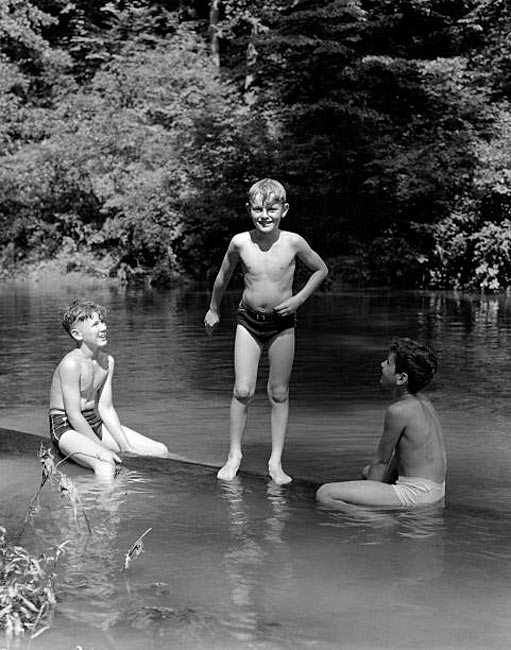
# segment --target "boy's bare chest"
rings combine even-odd
[[[245,271],[253,276],[262,275],[279,277],[289,271],[294,269],[295,263],[295,258],[294,251],[289,247],[276,244],[267,250],[262,249],[258,246],[254,244],[249,244],[240,252],[241,261]]]
[[[94,360],[95,361],[87,361],[83,363],[81,368],[80,387],[83,394],[89,395],[98,391],[103,385],[108,373],[108,367]]]

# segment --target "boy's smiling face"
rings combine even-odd
[[[261,196],[256,196],[247,206],[251,217],[255,227],[259,232],[266,234],[278,229],[281,219],[286,215],[290,205],[276,200],[272,197],[265,199]]]
[[[107,327],[105,321],[101,319],[98,313],[94,312],[90,317],[83,320],[77,320],[73,325],[70,332],[75,340],[84,342],[90,347],[104,347],[107,343]]]

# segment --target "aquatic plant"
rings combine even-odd
[[[128,570],[131,564],[132,560],[136,559],[143,552],[144,548],[143,539],[152,529],[152,527],[150,527],[139,537],[125,555],[123,570]]]
[[[78,527],[78,506],[80,506],[82,515],[83,516],[88,528],[89,534],[92,534],[92,529],[85,510],[81,504],[79,495],[71,479],[60,472],[59,486],[60,491],[70,502],[73,509],[74,521]]]
[[[67,541],[58,546],[53,555],[42,555],[37,558],[33,556],[23,547],[7,542],[6,529],[0,526],[0,627],[5,630],[6,641],[8,646],[14,637],[20,637],[29,631],[32,639],[48,629],[56,602],[53,580],[55,568],[60,557],[64,552]]]
[[[58,486],[61,493],[70,503],[73,508],[74,519],[78,527],[78,507],[81,506],[81,513],[86,523],[89,534],[92,534],[92,529],[85,510],[81,505],[79,495],[71,479],[58,468],[63,462],[69,459],[72,455],[65,457],[56,463],[50,447],[45,447],[42,443],[38,453],[41,465],[41,481],[38,489],[31,500],[28,509],[21,527],[16,536],[18,542],[23,533],[27,522],[40,512],[40,503],[39,498],[42,490],[47,482],[53,483],[58,480]]]

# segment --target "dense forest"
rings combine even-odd
[[[0,7],[0,272],[6,275],[37,267],[150,277],[157,284],[176,278],[212,279],[231,235],[250,226],[245,208],[247,187],[260,177],[276,177],[286,185],[291,208],[284,226],[302,234],[329,263],[333,283],[497,290],[511,287],[511,4],[506,0],[115,0],[2,0]]]

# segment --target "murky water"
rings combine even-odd
[[[508,648],[511,642],[510,441],[511,302],[508,297],[487,298],[435,293],[392,293],[377,291],[316,296],[300,311],[285,467],[298,480],[289,488],[276,488],[265,480],[269,442],[269,411],[264,389],[267,367],[263,362],[256,400],[251,410],[244,446],[243,474],[231,485],[218,484],[213,467],[157,460],[129,459],[112,489],[100,488],[88,473],[76,467],[65,467],[77,488],[93,534],[52,486],[42,491],[41,510],[24,532],[20,543],[40,552],[68,539],[68,551],[57,572],[59,602],[54,628],[32,641],[32,649],[121,648],[235,649]],[[226,295],[221,329],[209,340],[201,328],[208,296],[199,290],[124,290],[99,284],[88,287],[12,286],[0,288],[0,426],[46,435],[46,410],[51,371],[72,342],[60,327],[56,312],[76,295],[86,295],[109,307],[110,349],[116,358],[115,401],[123,422],[166,443],[172,451],[201,463],[221,466],[228,446],[228,414],[232,379],[233,312],[239,295]],[[407,335],[430,343],[438,353],[441,368],[430,391],[446,430],[448,455],[447,508],[408,513],[353,511],[330,514],[315,507],[314,485],[330,480],[355,478],[377,442],[387,398],[379,386],[379,363],[392,336]],[[5,454],[0,458],[2,523],[11,531],[18,530],[39,479],[38,461],[31,455]],[[149,528],[144,552],[127,571],[122,571],[124,555],[140,534]]]

